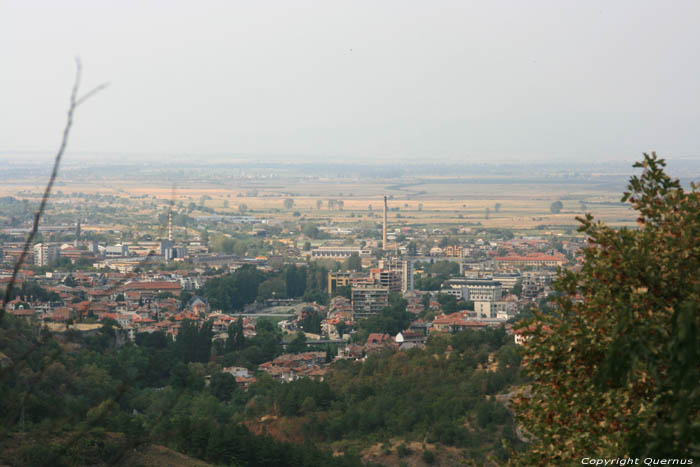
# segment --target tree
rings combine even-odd
[[[490,209],[491,208],[487,207],[486,206],[484,215],[485,219],[489,219],[490,215]]]
[[[697,274],[700,264],[700,194],[696,184],[689,193],[664,173],[665,162],[653,153],[634,166],[643,169],[641,176],[633,176],[622,199],[629,202],[639,212],[638,229],[614,229],[594,220],[590,213],[580,219],[580,231],[588,235],[591,246],[585,250],[585,261],[581,272],[562,271],[555,285],[555,306],[548,312],[535,312],[532,318],[521,323],[525,338],[523,367],[532,380],[531,394],[518,396],[514,402],[517,416],[532,440],[527,451],[515,456],[516,465],[544,465],[578,463],[583,456],[602,457],[610,455],[659,458],[692,458],[697,456],[700,437],[700,394],[697,390],[700,368],[697,363],[700,352],[700,279]]]
[[[303,332],[297,332],[294,338],[287,347],[287,353],[301,353],[306,351],[306,346],[307,338]]]
[[[318,199],[316,202],[316,206],[317,210],[320,210],[322,206],[323,202],[321,199]]]
[[[500,212],[501,207],[501,203],[495,203],[494,208],[494,209],[496,213]]]
[[[320,232],[318,228],[315,224],[307,223],[302,226],[302,230],[303,234],[312,239],[317,239],[319,236],[319,232]]]
[[[554,214],[559,214],[563,207],[563,203],[559,200],[557,200],[550,205],[550,212]]]
[[[519,297],[521,297],[523,288],[523,282],[522,278],[519,278],[516,282],[511,291],[511,293]]]
[[[215,373],[211,375],[210,388],[210,392],[218,399],[222,401],[230,401],[237,388],[237,385],[234,376],[228,373]]]
[[[300,324],[302,328],[305,332],[317,334],[321,334],[321,323],[323,318],[317,310],[312,310],[306,313]]]
[[[285,209],[290,210],[294,205],[294,200],[290,198],[286,198],[283,203],[285,208]]]
[[[238,205],[238,210],[241,215],[245,215],[248,209],[248,207],[246,204],[242,203]]]
[[[346,269],[353,271],[361,271],[362,269],[362,262],[360,256],[356,253],[352,253],[350,257],[346,260],[346,264],[345,265]]]
[[[228,333],[228,337],[226,341],[225,348],[226,352],[238,351],[242,350],[245,346],[245,339],[242,320],[240,316],[237,321],[234,323],[229,324],[227,332]]]

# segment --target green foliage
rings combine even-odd
[[[299,353],[307,351],[307,338],[303,332],[297,332],[295,336],[289,344],[286,349],[288,353]]]
[[[333,294],[334,298],[336,296],[342,296],[348,299],[349,301],[351,298],[352,292],[352,288],[349,284],[348,286],[340,286],[336,287],[336,289]]]
[[[225,347],[226,352],[230,352],[243,350],[245,346],[245,339],[243,327],[242,319],[243,318],[239,317],[236,322],[230,324],[227,331],[228,335],[226,342]]]
[[[559,200],[558,200],[550,204],[550,212],[554,214],[556,214],[560,213],[563,208],[563,203]]]
[[[210,385],[210,391],[219,401],[230,401],[237,388],[235,377],[228,373],[215,373],[211,376]]]
[[[380,313],[358,322],[358,328],[369,333],[388,333],[391,337],[408,328],[411,322],[415,317],[411,313],[406,311],[407,302],[403,298],[392,296],[392,303]]]
[[[697,458],[700,454],[700,393],[697,389],[700,373],[697,362],[700,355],[700,282],[697,275],[700,265],[700,197],[695,184],[689,193],[664,173],[665,162],[654,155],[645,155],[644,160],[634,166],[643,169],[642,175],[633,177],[623,198],[639,212],[638,230],[612,229],[586,215],[579,230],[588,235],[591,246],[585,250],[585,264],[580,272],[563,271],[554,287],[559,293],[551,312],[535,312],[533,318],[521,324],[529,338],[524,350],[523,365],[532,380],[532,394],[516,399],[517,415],[534,439],[527,451],[516,458],[519,464],[538,465],[577,462],[584,456],[603,457],[614,453],[616,457]]]
[[[57,301],[61,298],[54,292],[49,292],[38,284],[34,282],[26,281],[22,283],[21,287],[15,287],[10,295],[10,299],[13,300],[19,298],[26,302],[41,301],[39,302]]]
[[[184,363],[195,362],[208,363],[211,353],[212,324],[211,320],[198,327],[197,323],[187,320],[183,320],[176,341],[176,351]]]
[[[250,265],[245,265],[231,273],[221,277],[213,278],[206,282],[203,292],[212,307],[226,311],[241,310],[244,305],[251,303],[255,300],[258,295],[258,288],[264,279],[263,273]]]
[[[419,262],[415,264],[415,269],[423,269],[425,273],[424,275],[416,277],[415,282],[415,289],[420,290],[433,291],[440,290],[443,282],[450,278],[459,274],[459,263],[444,260],[433,263],[421,263]]]
[[[317,310],[313,310],[305,314],[305,315],[301,322],[301,326],[304,331],[309,333],[320,334],[321,332],[321,324],[323,317]]]
[[[0,418],[4,432],[0,440],[0,463],[11,465],[115,465],[138,444],[161,444],[218,465],[267,466],[271,465],[360,466],[359,458],[348,456],[337,457],[310,445],[299,446],[278,442],[267,436],[257,436],[235,420],[235,414],[241,413],[249,398],[259,396],[266,401],[278,398],[285,413],[294,414],[327,409],[335,396],[326,384],[304,380],[287,386],[277,383],[251,390],[250,396],[237,389],[232,375],[214,371],[208,389],[203,382],[208,369],[200,363],[183,363],[179,356],[178,343],[166,342],[166,348],[155,338],[146,349],[129,345],[120,349],[111,348],[100,352],[89,350],[78,335],[69,354],[51,338],[40,344],[27,324],[7,314],[0,322],[0,352],[20,365],[4,372],[0,381]],[[263,336],[270,335],[266,327],[260,330]]]
[[[352,253],[350,257],[349,256],[345,263],[345,269],[353,271],[362,271],[362,262],[360,256],[356,253]]]

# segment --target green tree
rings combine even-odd
[[[360,256],[356,253],[352,253],[350,257],[346,261],[345,268],[352,271],[362,271],[362,262]]]
[[[238,351],[242,350],[245,346],[245,337],[244,335],[242,318],[240,316],[235,323],[230,323],[227,331],[228,337],[226,341],[225,348],[226,352]]]
[[[230,373],[215,373],[211,375],[210,386],[210,390],[211,394],[221,401],[230,401],[237,388],[235,378]]]
[[[290,210],[294,205],[294,200],[290,198],[288,198],[284,200],[284,205],[285,209]]]
[[[291,342],[287,345],[287,352],[292,353],[301,353],[307,350],[306,346],[307,338],[303,332],[297,332],[297,333]]]
[[[316,239],[319,238],[319,232],[320,232],[318,228],[315,224],[307,223],[302,226],[302,230],[303,234],[312,239]]]
[[[559,200],[558,200],[550,204],[550,212],[554,214],[556,214],[560,213],[563,207],[563,203]]]
[[[689,193],[664,173],[665,160],[645,154],[644,160],[634,166],[643,169],[642,174],[631,179],[622,200],[630,202],[639,213],[638,229],[613,229],[586,215],[579,230],[587,234],[592,246],[585,250],[585,264],[580,272],[562,271],[555,286],[558,293],[553,310],[535,312],[534,317],[520,324],[527,338],[522,365],[532,380],[531,394],[518,397],[514,402],[517,415],[532,439],[528,451],[516,455],[514,463],[520,465],[577,464],[582,457],[620,456],[663,458],[697,458],[700,448],[700,393],[697,389],[700,373],[698,358],[700,354],[700,280],[696,272],[700,269],[700,194],[696,184]]]

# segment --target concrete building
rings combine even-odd
[[[60,247],[56,245],[51,245],[44,243],[38,243],[33,247],[34,257],[34,264],[41,267],[48,266],[52,265],[60,256]]]
[[[360,286],[352,288],[352,301],[353,311],[356,318],[363,318],[380,313],[389,303],[389,296],[390,292],[387,287],[375,286]]]
[[[359,247],[351,247],[333,246],[331,247],[320,247],[316,248],[311,251],[311,257],[315,259],[319,259],[323,258],[330,259],[344,260],[350,257],[353,253],[357,254],[361,257],[366,256],[371,256],[372,252],[368,249],[363,249]]]
[[[494,258],[496,265],[500,267],[513,268],[529,266],[538,267],[552,267],[563,266],[567,260],[563,255],[532,254],[524,256],[516,255],[512,255]]]
[[[370,272],[370,276],[376,285],[388,288],[390,292],[401,292],[402,288],[402,280],[401,275],[398,271],[386,269],[372,268]]]
[[[331,297],[338,287],[343,287],[351,285],[351,272],[344,272],[338,271],[336,272],[328,272],[328,292]]]
[[[379,269],[391,271],[398,275],[400,278],[400,291],[404,293],[414,290],[414,275],[412,262],[393,258],[379,260],[378,265]]]
[[[501,299],[502,295],[502,286],[500,282],[492,280],[473,280],[458,278],[454,278],[445,282],[446,286],[451,288],[458,287],[467,287],[469,294],[467,300],[475,301],[496,301]]]
[[[129,247],[123,244],[119,244],[121,245],[106,246],[104,250],[104,256],[109,258],[112,257],[124,257],[129,256]]]
[[[522,277],[522,275],[518,272],[502,272],[493,274],[492,279],[501,283],[503,289],[507,290],[511,290]]]

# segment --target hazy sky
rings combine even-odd
[[[73,57],[79,53],[84,65],[84,89],[107,80],[112,86],[80,109],[70,144],[71,150],[108,153],[287,155],[290,160],[309,154],[335,160],[398,158],[447,158],[451,160],[582,159],[637,159],[642,151],[655,150],[670,157],[700,157],[700,1],[646,1],[376,1],[144,1],[0,0],[0,151],[53,151],[58,145],[74,69]]]

